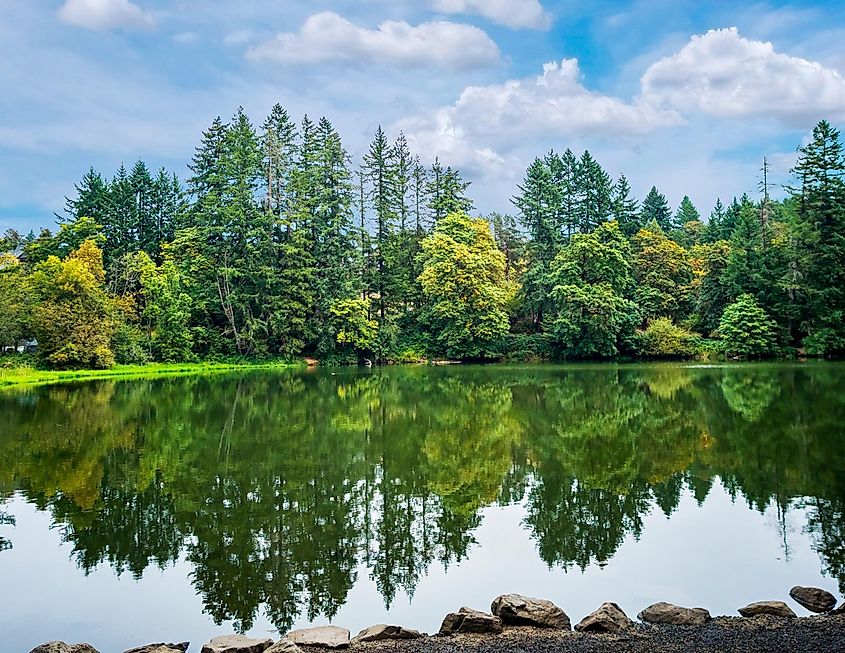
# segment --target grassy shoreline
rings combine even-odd
[[[299,363],[270,362],[252,363],[226,363],[204,362],[202,363],[155,363],[140,365],[117,365],[109,369],[97,370],[42,370],[24,366],[20,367],[4,368],[0,367],[0,390],[8,388],[27,386],[28,387],[83,380],[106,379],[153,378],[215,373],[230,371],[264,369],[289,369],[300,367]]]

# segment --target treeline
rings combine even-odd
[[[706,224],[687,196],[675,212],[654,186],[640,205],[623,175],[615,183],[591,154],[551,153],[531,164],[513,202],[517,215],[469,218],[473,205],[460,172],[438,162],[425,168],[402,135],[390,142],[380,127],[361,163],[355,167],[328,119],[295,121],[277,104],[257,130],[241,109],[228,123],[215,118],[194,154],[185,188],[166,170],[153,175],[142,161],[108,179],[90,169],[68,200],[57,231],[24,237],[8,231],[0,248],[19,252],[0,259],[0,336],[6,349],[35,338],[42,358],[54,366],[107,366],[115,362],[173,361],[232,356],[293,358],[308,354],[331,362],[416,360],[431,356],[467,359],[503,357],[592,358],[623,356],[691,356],[710,350],[738,356],[809,355],[838,356],[845,352],[845,163],[839,133],[825,121],[818,124],[809,143],[799,149],[794,186],[783,201],[771,199],[765,162],[759,198],[736,198],[726,207],[718,201]]]

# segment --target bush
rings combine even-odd
[[[684,328],[673,323],[671,319],[662,317],[650,321],[645,331],[639,332],[639,353],[646,356],[667,357],[691,357],[697,355],[700,349],[700,337]]]
[[[721,318],[718,333],[722,341],[724,350],[727,355],[746,357],[760,357],[774,354],[777,350],[777,326],[751,294],[743,294],[733,303],[726,308]]]
[[[553,356],[553,349],[551,337],[547,334],[527,333],[509,333],[502,337],[497,347],[499,354],[503,360],[513,362],[530,362],[551,360]]]

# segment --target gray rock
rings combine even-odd
[[[322,626],[292,631],[287,634],[285,638],[296,645],[301,646],[320,646],[330,648],[345,648],[349,646],[350,642],[350,630],[334,626]]]
[[[655,624],[682,625],[703,625],[711,619],[711,615],[706,609],[700,608],[687,608],[678,606],[664,602],[658,602],[646,608],[638,614],[638,619],[645,622]]]
[[[362,642],[368,642],[384,640],[409,639],[415,639],[424,636],[419,631],[405,628],[401,626],[381,624],[377,624],[361,631],[351,640],[353,643]]]
[[[264,653],[301,653],[301,649],[289,640],[283,638],[264,651]]]
[[[30,653],[99,653],[94,647],[86,643],[68,644],[62,641],[52,641],[40,645],[34,648]]]
[[[492,634],[502,633],[502,620],[497,616],[462,606],[458,612],[446,614],[438,634],[443,635],[448,635],[469,633]]]
[[[616,633],[634,626],[634,622],[630,619],[627,616],[618,605],[612,602],[605,602],[595,611],[586,617],[574,627],[576,631],[585,632]]]
[[[752,617],[758,615],[769,615],[781,617],[796,617],[795,613],[788,605],[781,601],[761,601],[751,603],[743,607],[738,609],[739,614],[745,617]]]
[[[273,640],[268,638],[260,639],[249,638],[242,635],[228,635],[216,637],[202,647],[201,653],[262,653],[271,646],[273,645]]]
[[[798,603],[811,612],[822,613],[832,610],[836,604],[836,598],[831,593],[819,588],[796,586],[789,591],[790,596]]]
[[[130,649],[123,653],[185,653],[189,647],[189,641],[176,644],[172,643],[156,643]]]
[[[526,625],[547,628],[570,630],[571,624],[570,619],[563,610],[549,600],[526,597],[518,594],[506,594],[498,597],[492,602],[491,609],[492,613],[500,618],[505,624],[514,625]]]

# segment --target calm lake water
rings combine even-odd
[[[0,391],[0,651],[23,652],[46,640],[88,641],[104,651],[118,651],[150,641],[191,640],[197,647],[212,636],[237,630],[262,635],[329,621],[356,630],[376,622],[394,622],[434,633],[445,613],[462,605],[488,609],[493,596],[511,591],[553,599],[576,621],[606,600],[616,600],[631,616],[657,599],[701,606],[724,615],[753,600],[784,599],[793,584],[814,584],[840,595],[845,588],[845,365],[793,365],[509,366],[265,372],[157,380],[107,381]]]

